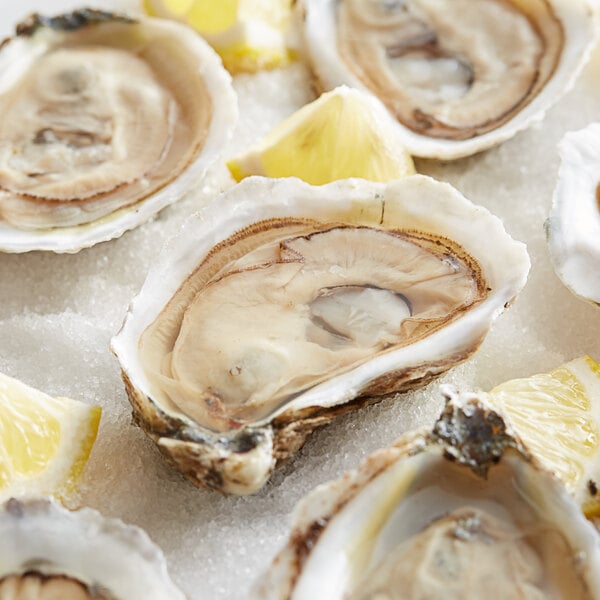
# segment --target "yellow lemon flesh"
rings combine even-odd
[[[32,495],[53,495],[62,500],[74,491],[86,463],[97,434],[101,413],[100,407],[94,407],[66,398],[53,398],[13,378],[0,374],[0,502],[13,496]]]
[[[568,489],[582,505],[584,513],[590,518],[600,515],[600,486],[600,365],[587,355],[568,363],[548,373],[506,382],[493,389],[487,396],[492,404],[505,412],[514,428],[530,451],[539,459],[542,464],[560,478]]]
[[[389,117],[382,107],[376,106],[361,92],[343,86],[323,95],[312,103],[306,105],[280,124],[261,142],[245,154],[228,161],[228,168],[237,181],[251,175],[260,175],[273,178],[294,176],[314,185],[321,185],[340,179],[355,177],[381,182],[389,181],[413,174],[415,170],[412,158],[390,132]]]
[[[292,0],[143,0],[145,10],[150,15],[182,21],[198,31],[213,47],[220,55],[226,68],[232,73],[251,72],[284,66],[294,59],[295,53],[286,42],[287,32],[291,18]]]

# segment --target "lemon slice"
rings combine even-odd
[[[245,154],[229,161],[227,166],[237,182],[250,175],[261,175],[273,178],[295,176],[313,185],[321,185],[339,179],[357,177],[383,183],[415,173],[412,158],[393,135],[394,127],[387,112],[362,92],[342,86],[320,96],[317,100],[303,107],[281,123],[261,142]]]
[[[527,378],[508,381],[494,388],[488,395],[489,402],[507,414],[509,420],[528,448],[544,465],[563,481],[567,488],[581,504],[584,512],[589,518],[600,516],[600,365],[587,355],[568,363],[546,374],[540,374]]]
[[[292,0],[143,0],[145,10],[150,15],[182,21],[197,30],[213,47],[220,55],[226,68],[232,73],[251,72],[284,66],[295,59],[295,51],[289,46],[287,33],[291,19]]]
[[[13,378],[0,374],[0,503],[9,497],[25,495],[53,495],[61,499],[68,497],[73,491],[86,463],[97,434],[101,413],[101,407],[91,407],[83,403],[65,398],[53,398]]]

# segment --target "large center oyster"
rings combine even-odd
[[[248,178],[187,223],[177,239],[168,244],[134,302],[120,334],[113,341],[136,418],[162,449],[195,483],[230,492],[248,493],[263,485],[274,466],[295,452],[314,428],[381,395],[420,386],[467,357],[478,347],[491,323],[524,284],[529,263],[524,247],[509,238],[498,219],[472,204],[450,187],[420,175],[387,184],[348,179],[316,188],[295,179]]]
[[[586,0],[478,0],[304,0],[304,33],[311,66],[321,87],[328,89],[344,84],[368,90],[382,102],[396,119],[403,142],[412,154],[425,157],[455,158],[471,154],[505,140],[537,118],[571,85],[590,51],[595,38],[595,27],[592,9]]]

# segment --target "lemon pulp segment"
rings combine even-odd
[[[515,429],[531,452],[563,481],[568,490],[582,502],[585,514],[600,510],[600,500],[596,500],[594,493],[590,498],[589,486],[593,487],[600,470],[600,366],[587,355],[568,363],[548,373],[506,382],[493,389],[488,396],[491,403],[505,412]]]
[[[72,492],[82,472],[96,437],[102,409],[64,398],[53,398],[19,381],[0,374],[0,498],[28,493],[54,494],[60,497]]]
[[[340,179],[355,177],[381,182],[390,181],[415,173],[411,157],[390,135],[380,117],[358,92],[343,87],[324,94],[313,102],[303,107],[276,127],[263,141],[246,153],[229,161],[228,167],[233,177],[238,181],[250,175],[261,175],[273,178],[295,176],[313,185],[321,185]]]

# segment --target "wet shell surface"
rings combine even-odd
[[[556,272],[561,281],[574,293],[582,298],[600,306],[600,123],[593,123],[581,131],[567,133],[559,145],[561,163],[550,216],[546,225],[550,255]]]
[[[538,119],[570,88],[587,59],[596,39],[597,15],[587,0],[483,0],[476,2],[464,0],[305,0],[301,6],[306,52],[318,86],[325,90],[344,84],[369,91],[381,101],[396,119],[403,143],[412,155],[429,158],[454,159],[470,155],[505,141]]]
[[[590,600],[600,598],[600,542],[596,531],[558,480],[542,468],[505,424],[502,417],[475,397],[446,389],[448,403],[433,429],[408,433],[390,447],[373,454],[357,468],[336,481],[319,486],[299,503],[295,510],[290,538],[250,596],[255,600],[302,600],[316,598],[340,600],[443,598],[541,598],[557,600]]]
[[[185,224],[179,235],[167,244],[130,308],[120,333],[112,340],[137,423],[153,438],[163,453],[197,485],[232,493],[252,493],[264,485],[275,466],[297,451],[312,430],[385,394],[419,387],[466,358],[478,348],[491,324],[524,286],[530,263],[524,245],[509,238],[498,218],[467,200],[450,186],[419,175],[387,184],[348,179],[315,188],[296,179],[271,180],[257,177],[246,179]]]
[[[214,51],[191,29],[173,22],[141,17],[135,18],[88,9],[50,18],[34,15],[17,27],[17,34],[0,45],[0,250],[10,252],[37,250],[72,252],[121,235],[184,195],[201,178],[229,140],[237,120],[237,103],[230,78]]]
[[[162,553],[141,529],[126,525],[118,519],[107,519],[94,510],[84,509],[75,512],[69,511],[46,499],[19,500],[11,499],[0,507],[0,598],[10,600],[48,599],[77,600],[184,600],[184,596],[170,580]]]

